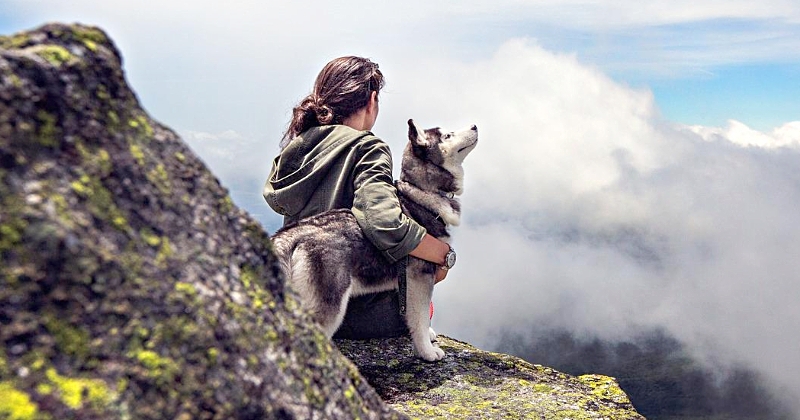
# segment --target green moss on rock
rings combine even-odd
[[[160,236],[152,232],[152,230],[146,227],[140,229],[139,233],[142,239],[150,246],[156,248],[160,246],[162,241]]]
[[[29,395],[15,388],[11,382],[0,382],[0,418],[11,420],[31,420],[37,418],[38,408],[36,404],[32,402]]]
[[[39,110],[36,115],[39,123],[38,126],[37,140],[39,144],[48,147],[54,147],[58,145],[60,132],[56,125],[57,120],[55,116],[43,110]]]
[[[31,52],[43,58],[52,65],[56,66],[60,66],[71,61],[76,61],[72,54],[64,47],[57,45],[38,45],[30,48]]]
[[[115,398],[114,394],[108,387],[104,381],[96,379],[80,378],[72,378],[61,376],[55,369],[51,368],[46,371],[46,378],[53,384],[54,390],[65,405],[70,408],[75,409],[79,409],[88,404],[97,409],[105,409]]]
[[[107,177],[112,171],[111,157],[107,150],[100,148],[94,149],[88,146],[80,139],[74,139],[75,146],[79,153],[86,168],[91,170],[95,175],[101,178]]]
[[[88,204],[88,208],[93,216],[100,220],[107,220],[113,226],[122,231],[128,231],[130,227],[125,216],[116,205],[112,193],[108,190],[100,179],[84,172],[78,179],[70,183],[71,189],[80,197],[86,200]]]
[[[233,201],[232,201],[231,197],[226,195],[226,196],[219,200],[219,208],[220,212],[225,213],[230,213],[234,207]]]
[[[57,348],[65,354],[76,358],[79,360],[85,360],[89,353],[89,333],[84,329],[79,326],[73,326],[61,319],[49,315],[44,317],[44,324],[48,332],[54,337]]]
[[[159,248],[155,260],[156,265],[163,268],[170,257],[172,257],[173,253],[172,245],[167,237],[162,237],[161,239]]]
[[[139,350],[133,353],[133,357],[143,366],[147,369],[148,376],[154,378],[158,384],[165,385],[171,382],[179,371],[180,367],[178,363],[171,358],[162,356],[154,351],[148,350]]]
[[[137,130],[143,140],[149,140],[154,134],[154,130],[152,126],[144,115],[138,115],[128,121],[129,126]]]
[[[355,362],[367,379],[394,408],[414,418],[439,419],[520,419],[533,418],[556,419],[643,419],[635,410],[625,394],[612,378],[596,375],[575,378],[549,368],[534,365],[512,356],[482,351],[462,342],[441,336],[438,342],[448,355],[439,363],[426,363],[415,358],[411,352],[410,339],[406,338],[360,341],[338,340],[337,345],[342,352]]]
[[[10,36],[0,36],[0,48],[9,49],[18,49],[24,47],[30,43],[30,38],[29,34],[25,33],[20,33]]]
[[[12,219],[12,220],[0,222],[0,248],[0,253],[10,250],[22,240],[23,236],[23,232],[28,223],[21,219]]]
[[[70,29],[75,38],[83,42],[90,41],[95,44],[105,44],[109,42],[108,38],[106,36],[100,29],[92,27],[82,26],[71,26]]]
[[[129,150],[131,154],[137,163],[141,166],[143,166],[145,162],[144,157],[145,159],[144,153],[141,148],[137,145],[135,144],[131,144],[129,148]]]
[[[166,170],[164,164],[159,164],[147,173],[147,178],[152,184],[156,186],[161,193],[166,194],[170,194],[172,191],[172,187],[169,175]]]

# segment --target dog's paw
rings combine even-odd
[[[436,333],[432,327],[429,327],[429,331],[430,341],[433,342],[438,338],[438,334]]]
[[[419,357],[427,361],[432,362],[441,360],[445,357],[445,352],[437,346],[431,345],[423,349],[414,349],[414,353]]]

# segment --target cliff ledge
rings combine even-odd
[[[410,338],[399,338],[363,341],[335,340],[342,353],[354,361],[362,375],[372,384],[384,400],[397,410],[414,418],[439,419],[644,419],[635,411],[627,396],[612,377],[597,375],[586,375],[575,377],[504,354],[482,351],[466,343],[440,335],[438,342],[448,355],[440,363],[428,363],[412,357]]]

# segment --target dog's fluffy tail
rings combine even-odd
[[[274,251],[285,277],[287,281],[290,281],[292,277],[292,256],[296,244],[286,240],[286,238],[280,235],[276,235],[272,239]]]

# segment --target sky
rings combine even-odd
[[[381,114],[373,131],[391,146],[397,163],[406,138],[406,120],[413,117],[419,125],[457,129],[476,123],[481,141],[467,160],[462,224],[451,231],[460,261],[446,281],[437,286],[435,327],[439,332],[491,348],[499,332],[545,325],[608,340],[623,340],[643,330],[661,328],[686,344],[697,358],[713,366],[745,365],[765,375],[776,395],[798,405],[800,294],[800,35],[800,4],[793,0],[554,1],[418,1],[266,2],[43,0],[0,0],[0,33],[9,34],[51,21],[78,22],[100,26],[112,37],[123,54],[126,76],[150,115],[177,131],[228,187],[235,201],[272,232],[281,221],[265,204],[260,192],[293,106],[310,91],[315,75],[328,60],[341,55],[363,55],[379,63],[388,83],[381,95]]]

